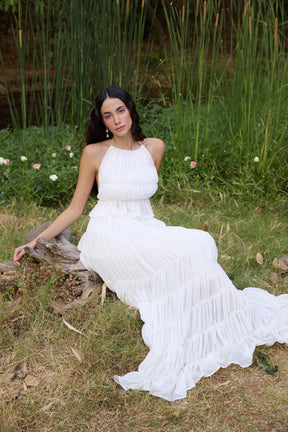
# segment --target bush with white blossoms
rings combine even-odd
[[[50,175],[49,177],[52,181],[56,181],[58,178],[58,176],[54,174]]]
[[[77,181],[79,164],[81,153],[82,134],[68,127],[50,127],[47,134],[44,129],[31,127],[24,132],[20,130],[6,131],[0,129],[0,187],[1,191],[0,202],[9,202],[12,198],[26,203],[33,202],[41,205],[50,206],[65,205],[71,201]],[[25,139],[22,138],[25,132]]]

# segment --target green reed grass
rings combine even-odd
[[[223,185],[230,183],[236,193],[243,194],[247,190],[254,189],[267,198],[268,183],[274,183],[273,188],[287,193],[288,166],[287,161],[287,119],[288,77],[287,73],[288,59],[286,53],[287,39],[285,35],[287,28],[287,21],[283,13],[283,1],[280,8],[272,2],[263,5],[256,1],[246,2],[241,8],[237,2],[231,0],[229,9],[226,2],[197,2],[194,13],[194,24],[190,18],[188,26],[185,14],[189,9],[189,1],[184,1],[182,10],[177,10],[172,3],[162,1],[172,50],[166,52],[166,58],[163,64],[171,89],[171,95],[176,121],[169,141],[181,158],[186,155],[191,156],[207,172],[202,175],[212,184],[215,176]]]
[[[21,90],[21,116],[13,101],[13,96],[7,88],[14,127],[26,127],[31,124],[32,118],[36,116],[38,125],[43,125],[47,131],[48,125],[66,123],[81,126],[86,122],[94,96],[104,85],[116,84],[126,88],[135,96],[145,83],[144,77],[147,66],[146,58],[140,56],[144,33],[146,10],[148,0],[143,0],[140,4],[135,0],[123,0],[99,2],[89,0],[84,3],[79,0],[65,0],[61,2],[54,0],[48,0],[38,5],[19,1],[19,7],[13,18],[11,25],[17,50],[18,72]],[[1,60],[1,69],[5,74],[5,65]],[[28,89],[31,89],[29,102],[27,98]],[[30,68],[31,74],[27,75]]]

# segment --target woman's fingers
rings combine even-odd
[[[22,246],[20,247],[19,247],[15,249],[13,258],[14,262],[18,264],[19,266],[21,263],[21,259],[24,255],[26,253],[24,247],[26,246]]]

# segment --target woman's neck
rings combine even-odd
[[[124,149],[131,150],[135,149],[135,147],[139,144],[133,139],[132,134],[130,136],[116,137],[114,136],[112,139],[112,145],[119,148]]]

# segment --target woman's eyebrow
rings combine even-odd
[[[117,111],[125,107],[123,106],[125,105],[120,105],[122,106],[117,107],[115,111]],[[112,114],[109,112],[104,112],[103,115],[108,114]]]

